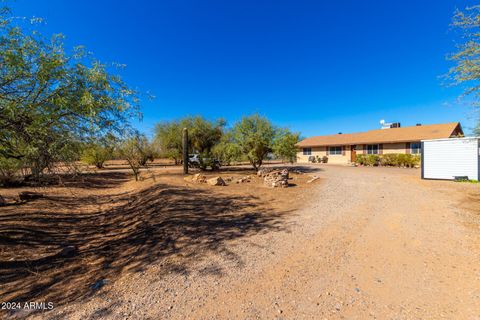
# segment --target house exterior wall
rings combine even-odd
[[[311,155],[303,155],[303,148],[300,148],[297,152],[297,162],[300,163],[308,163],[308,158],[311,156],[317,156],[322,157],[326,155],[326,147],[314,147],[310,148],[312,149]]]
[[[328,156],[328,163],[339,164],[349,164],[351,159],[351,145],[342,146],[345,150],[342,155],[327,154],[327,146],[317,147],[312,147],[312,156],[320,156],[318,157]],[[401,153],[405,154],[410,152],[409,148],[407,152],[407,143],[384,143],[382,153],[385,154]],[[297,163],[308,163],[309,155],[303,155],[303,148],[299,148],[297,154]],[[356,155],[364,154],[364,144],[357,144],[356,147]]]
[[[406,153],[406,143],[391,143],[389,144],[384,144],[383,147],[383,154],[400,153]]]

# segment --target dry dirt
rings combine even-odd
[[[8,315],[39,319],[344,319],[480,319],[480,184],[420,180],[416,169],[360,168],[321,165],[304,168],[309,174],[294,176],[294,188],[272,190],[261,186],[259,181],[225,187],[215,187],[185,183],[178,169],[160,168],[144,174],[145,181],[131,182],[122,172],[112,171],[108,180],[92,175],[87,183],[46,189],[47,198],[20,206],[11,206],[0,209],[0,281],[0,300],[55,301],[55,310],[43,313],[15,312]],[[78,251],[67,258],[53,254],[66,245],[76,246]],[[314,173],[322,178],[311,184],[304,183]],[[233,171],[221,175],[245,175],[244,171]],[[1,194],[12,192],[0,189]]]

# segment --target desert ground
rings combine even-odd
[[[10,201],[22,190],[40,191],[45,197],[25,203],[8,205],[0,208],[0,301],[17,301],[54,302],[54,310],[35,312],[30,310],[2,311],[3,317],[38,319],[445,319],[480,319],[480,184],[420,180],[419,169],[352,167],[328,165],[293,166],[301,173],[291,173],[290,188],[269,188],[246,166],[233,167],[220,171],[220,176],[234,178],[227,186],[212,186],[186,181],[179,167],[158,163],[142,173],[141,181],[133,181],[131,175],[118,164],[79,177],[62,179],[62,183],[40,188],[0,189],[0,194]],[[250,175],[250,182],[234,183],[236,179]],[[321,177],[312,183],[306,183],[313,176]]]

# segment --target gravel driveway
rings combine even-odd
[[[480,238],[478,197],[480,193],[478,185],[440,181],[423,181],[419,179],[419,171],[414,169],[366,168],[323,166],[320,173],[321,179],[314,191],[306,196],[304,208],[292,213],[285,223],[284,230],[263,232],[231,243],[223,250],[196,262],[195,272],[175,272],[159,278],[157,270],[162,265],[154,266],[142,273],[125,275],[111,286],[106,294],[100,293],[89,301],[68,306],[44,315],[45,318],[93,319],[283,319],[418,319],[480,319]]]

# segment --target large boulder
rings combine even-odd
[[[225,186],[226,184],[224,180],[221,177],[217,176],[215,177],[209,178],[207,181],[208,184],[214,186]]]

